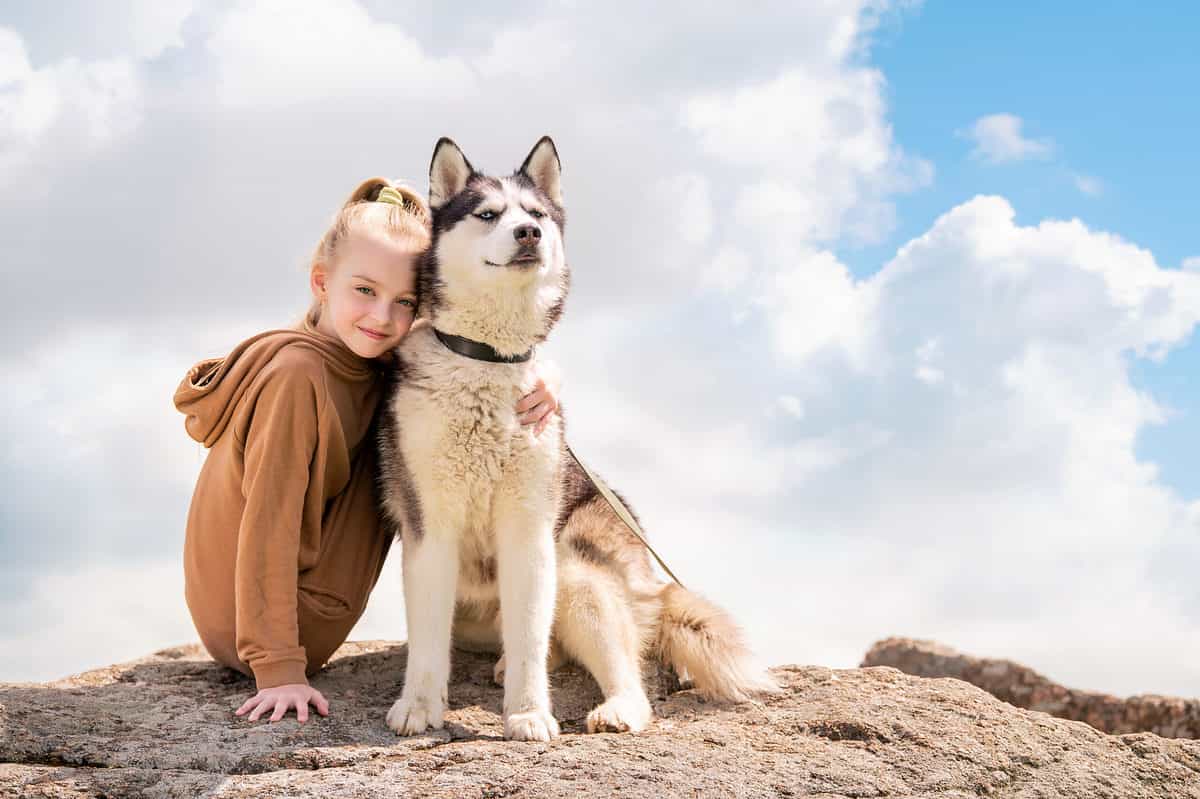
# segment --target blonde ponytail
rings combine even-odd
[[[364,227],[380,230],[396,240],[411,244],[416,249],[423,250],[430,246],[432,217],[429,207],[423,198],[407,185],[380,177],[375,177],[364,181],[354,190],[335,215],[330,226],[317,244],[309,263],[309,270],[319,264],[328,266],[334,262],[338,250],[352,230]],[[320,319],[321,303],[315,298],[298,327],[315,326]],[[390,190],[381,202],[380,194],[385,188]]]

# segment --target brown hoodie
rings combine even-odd
[[[189,507],[184,554],[186,599],[202,641],[214,656],[232,667],[252,671],[259,689],[305,681],[344,639],[363,611],[391,542],[378,515],[374,418],[388,363],[363,358],[306,322],[304,330],[271,330],[246,339],[226,357],[201,361],[191,368],[173,396],[190,436],[210,448]]]

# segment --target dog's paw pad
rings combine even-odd
[[[386,717],[387,725],[398,735],[410,735],[422,733],[427,728],[441,729],[444,724],[444,705],[436,700],[422,699],[407,699],[402,697],[393,704]]]
[[[549,711],[532,711],[512,714],[505,718],[505,737],[513,740],[530,741],[549,741],[559,735],[559,726],[556,720]]]
[[[605,732],[638,732],[645,729],[653,714],[648,701],[644,696],[616,696],[596,707],[588,715],[586,721],[588,733]]]

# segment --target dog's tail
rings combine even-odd
[[[682,681],[690,681],[701,694],[710,699],[740,702],[750,700],[755,693],[774,692],[782,690],[756,660],[746,644],[742,630],[726,612],[707,600],[675,583],[667,583],[660,593],[661,611],[655,650],[663,664],[673,669]]]

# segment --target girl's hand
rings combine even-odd
[[[526,425],[536,423],[533,434],[540,435],[550,420],[550,414],[558,410],[559,404],[557,399],[561,382],[558,370],[548,362],[537,362],[534,367],[538,378],[532,391],[518,401],[516,408],[521,424]]]
[[[291,707],[295,707],[299,723],[304,724],[308,718],[308,703],[313,704],[322,716],[328,716],[329,706],[327,701],[320,692],[306,684],[288,684],[258,691],[256,695],[245,702],[234,714],[240,716],[253,708],[248,720],[254,722],[263,714],[273,709],[270,722],[280,721]]]

